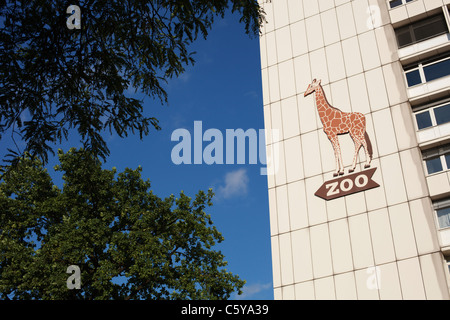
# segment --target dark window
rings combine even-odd
[[[403,4],[402,0],[394,0],[389,2],[390,6],[390,8],[393,8],[399,6]]]
[[[450,75],[450,59],[447,59],[434,64],[428,65],[429,66],[424,66],[424,71],[426,79],[426,81],[430,81]]]
[[[448,32],[448,30],[444,15],[440,14],[418,21],[406,26],[395,29],[395,31],[399,48],[406,46],[440,35]]]
[[[407,3],[415,0],[408,0],[404,1],[400,0],[393,0],[389,2],[390,6],[391,9],[401,5],[405,3],[405,2]]]
[[[408,45],[412,43],[413,43],[413,38],[409,28],[405,29],[403,29],[396,31],[397,41],[398,41],[398,45],[400,48]]]
[[[447,27],[446,22],[444,16],[439,15],[429,19],[417,22],[416,24],[413,24],[414,35],[417,42],[422,41],[435,36],[439,34],[446,33],[447,31]]]
[[[445,123],[450,122],[450,104],[446,104],[448,105],[441,106],[434,109],[434,112],[436,120],[437,125],[440,125]]]
[[[424,163],[426,167],[426,171],[427,175],[438,173],[444,171],[450,171],[450,144],[446,144],[437,148],[430,149],[422,152],[422,156]],[[440,209],[444,207],[450,207],[450,197],[449,200],[444,206],[439,207],[435,207],[435,209]]]
[[[433,202],[433,206],[435,211],[437,215],[437,217],[439,228],[446,228],[450,227],[450,199],[446,198],[438,201]],[[448,263],[450,267],[450,264],[449,257],[446,257]]]
[[[409,87],[422,83],[420,72],[419,70],[412,70],[414,71],[407,72],[406,75],[408,86]]]
[[[424,112],[422,113],[416,114],[416,119],[418,126],[418,128],[419,130],[427,128],[432,126],[432,122],[431,117],[429,112]]]
[[[448,208],[444,208],[436,210],[438,218],[439,227],[442,228],[446,228],[450,227],[450,207],[446,207]]]
[[[426,162],[426,163],[428,174],[432,174],[438,172],[443,171],[442,163],[440,157],[436,157],[436,158],[427,159]]]

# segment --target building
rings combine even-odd
[[[274,293],[275,299],[449,299],[450,225],[450,0],[259,0],[268,16],[260,40],[267,157],[272,171],[268,178]],[[364,145],[365,140],[371,140],[372,158],[369,169],[365,168],[366,156]],[[353,140],[360,147],[355,171],[350,174],[355,148]],[[337,138],[345,170],[343,174],[336,164],[340,164]],[[364,124],[369,138],[362,138]],[[327,98],[320,100],[320,88]]]

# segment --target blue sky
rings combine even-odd
[[[159,196],[166,196],[183,190],[191,196],[201,189],[206,190],[212,186],[216,194],[214,205],[209,211],[216,226],[226,239],[220,247],[228,262],[228,270],[238,275],[247,281],[242,299],[273,299],[269,220],[267,189],[267,177],[260,175],[261,163],[254,165],[205,165],[174,165],[171,160],[171,150],[178,143],[171,141],[172,132],[179,128],[187,129],[194,140],[194,121],[202,121],[203,132],[212,128],[219,129],[225,135],[225,129],[253,129],[257,131],[264,128],[259,39],[245,34],[243,25],[239,24],[237,15],[227,14],[224,20],[217,20],[206,41],[199,39],[192,48],[197,52],[195,66],[187,68],[186,73],[168,84],[169,105],[162,107],[156,104],[148,104],[158,118],[163,129],[148,136],[141,143],[137,137],[126,138],[127,158],[123,158],[124,141],[117,138],[110,142],[111,154],[109,162],[115,165],[135,167],[140,164],[143,168],[143,175],[151,180],[152,187]],[[204,142],[203,147],[209,144]]]
[[[173,194],[178,195],[181,190],[193,197],[198,191],[213,188],[216,193],[213,206],[208,211],[215,225],[225,238],[224,242],[216,247],[223,253],[228,264],[227,270],[247,281],[243,296],[231,298],[258,299],[273,299],[268,199],[267,194],[267,177],[259,174],[263,164],[183,165],[172,164],[171,155],[172,148],[179,143],[171,141],[172,131],[181,128],[187,129],[194,140],[194,121],[202,121],[203,132],[209,129],[219,129],[225,137],[225,129],[253,129],[257,131],[264,128],[259,41],[257,37],[250,38],[245,32],[244,26],[238,22],[238,15],[227,14],[225,18],[216,21],[206,41],[201,38],[191,48],[197,52],[195,66],[189,66],[181,77],[172,80],[166,85],[169,101],[167,107],[150,98],[145,99],[146,113],[159,119],[162,131],[153,131],[141,141],[138,135],[132,135],[123,139],[115,135],[104,134],[111,152],[104,166],[105,170],[114,167],[120,172],[127,167],[135,168],[141,164],[143,178],[151,181],[153,191],[162,198]],[[55,150],[60,147],[66,152],[71,147],[81,147],[76,136],[61,145],[55,146]],[[58,162],[50,154],[49,170],[57,184],[60,179],[51,168]],[[8,147],[3,144],[2,153]],[[210,143],[204,141],[203,148]]]
[[[261,164],[251,165],[174,165],[170,160],[171,150],[178,142],[170,142],[172,131],[178,128],[184,128],[190,131],[193,141],[194,121],[202,121],[203,131],[212,128],[218,129],[225,135],[225,129],[253,129],[257,131],[264,128],[259,42],[258,38],[251,38],[245,34],[243,25],[239,24],[237,15],[228,14],[224,20],[217,20],[207,40],[200,40],[194,45],[196,64],[180,78],[168,84],[169,107],[152,106],[158,110],[157,116],[160,120],[163,130],[145,139],[144,143],[136,143],[136,149],[131,153],[139,155],[132,162],[142,164],[144,175],[149,177],[156,192],[161,196],[183,190],[189,194],[194,194],[197,190],[212,187],[216,193],[214,205],[210,210],[214,223],[226,239],[220,247],[229,264],[228,269],[247,281],[243,298],[252,299],[273,299],[268,200],[267,195],[267,177],[260,175]],[[158,151],[149,157],[150,152],[139,148],[149,148],[152,144]],[[148,162],[140,161],[147,158]],[[209,143],[205,142],[203,148]]]

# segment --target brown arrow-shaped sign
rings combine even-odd
[[[315,195],[323,199],[327,200],[331,200],[364,191],[375,188],[380,186],[379,184],[372,180],[372,175],[373,176],[377,168],[372,168],[364,171],[341,177],[325,182],[317,191]]]

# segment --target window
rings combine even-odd
[[[408,87],[411,87],[422,83],[422,79],[419,68],[412,70],[405,73],[406,75]]]
[[[416,85],[431,81],[450,75],[450,56],[448,53],[446,56],[432,60],[424,61],[418,64],[415,64],[404,68],[406,78],[408,87],[412,87]]]
[[[450,274],[450,257],[446,257],[446,264],[448,268]]]
[[[397,40],[399,48],[411,45],[448,32],[446,21],[444,16],[441,12],[440,14],[421,20],[395,30]]]
[[[441,101],[433,104],[431,106],[424,110],[423,109],[414,113],[418,130],[426,129],[430,127],[444,124],[450,122],[450,102],[447,98],[446,102]]]
[[[412,0],[391,0],[393,1],[389,1],[389,4],[391,9],[402,5],[409,2],[414,1]]]
[[[423,159],[425,164],[426,171],[428,175],[443,171],[450,169],[450,144],[437,148],[435,148],[422,152]]]
[[[422,112],[415,115],[416,119],[416,122],[419,130],[427,128],[433,126],[430,111],[424,111],[426,112]]]
[[[450,200],[449,198],[433,202],[433,206],[437,216],[437,221],[440,229],[449,228],[450,226]]]
[[[430,81],[440,78],[444,77],[450,74],[450,59],[446,59],[423,67],[425,76],[427,82]]]

